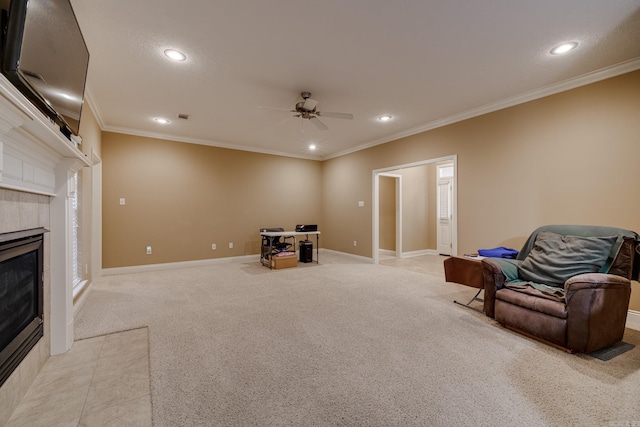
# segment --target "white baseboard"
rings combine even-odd
[[[171,269],[184,268],[213,265],[224,263],[236,262],[259,261],[259,255],[249,255],[245,256],[212,259],[169,263],[113,268],[105,268],[101,270],[100,276],[108,276]],[[627,316],[626,327],[632,329],[640,331],[640,311],[629,310]],[[373,258],[338,251],[320,248],[320,253],[332,253],[347,256],[361,261],[367,263],[373,263]],[[87,287],[80,298],[73,308],[74,318],[91,292],[92,282],[87,285]],[[438,255],[437,251],[429,249],[402,253],[402,258],[424,255]],[[380,250],[381,253],[387,253],[392,256],[395,255],[395,251]]]
[[[420,250],[407,252],[403,252],[400,254],[400,258],[407,258],[420,256],[425,255],[438,255],[437,251],[433,249],[423,249],[425,250]],[[379,252],[380,255],[395,257],[397,251],[380,249]]]
[[[92,290],[92,287],[93,283],[91,280],[84,288],[78,300],[73,306],[73,318],[75,319],[76,316],[82,307]]]
[[[373,263],[373,259],[371,257],[367,257],[339,251],[320,248],[320,253],[332,253],[347,256],[352,258],[357,259],[363,262],[369,263]]]
[[[412,251],[408,252],[404,252],[401,254],[401,258],[407,258],[425,255],[438,255],[437,251],[433,249],[426,249],[424,250]]]
[[[259,261],[259,254],[257,255],[251,255],[200,260],[156,264],[109,268],[103,268],[101,272],[103,276],[107,276],[145,272],[194,267],[207,266],[224,263],[236,262]]]
[[[627,328],[636,330],[640,331],[640,312],[632,310],[629,310],[628,313],[627,317],[626,326]]]

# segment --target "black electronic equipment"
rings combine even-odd
[[[89,53],[74,13],[70,0],[12,0],[0,2],[3,8],[9,3],[8,9],[3,9],[2,30],[2,45],[0,49],[0,58],[2,62],[2,72],[11,83],[41,111],[60,127],[61,132],[70,140],[72,134],[78,135],[89,59]]]
[[[319,229],[318,228],[317,224],[304,224],[300,225],[296,225],[295,230],[297,232],[315,232]]]
[[[301,240],[299,248],[299,261],[303,263],[309,263],[313,261],[313,243],[308,240]]]

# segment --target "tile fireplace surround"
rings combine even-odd
[[[90,166],[90,161],[41,113],[26,100],[4,77],[0,75],[0,233],[5,233],[43,227],[51,231],[44,234],[44,295],[44,335],[17,368],[0,388],[0,426],[5,424],[51,354],[63,353],[68,350],[73,342],[73,305],[69,249],[69,197],[74,190],[71,176],[82,167]]]

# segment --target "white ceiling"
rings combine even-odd
[[[104,130],[299,157],[325,159],[465,118],[624,72],[640,68],[640,0],[393,0],[200,0],[180,1],[158,0],[71,0],[91,55],[87,88],[88,100]],[[257,107],[293,108],[302,91],[311,91],[320,111],[354,113],[354,119],[321,118],[330,130],[320,131],[310,121],[291,117],[293,113]],[[548,50],[563,41],[579,41],[578,49],[566,56],[551,56]],[[162,53],[167,48],[181,49],[189,58],[181,64],[167,60]],[[382,124],[375,119],[384,112],[393,115],[393,120]],[[173,120],[166,126],[153,122],[155,116]],[[181,113],[191,115],[187,121],[176,118]],[[307,150],[310,143],[318,145],[315,153]]]

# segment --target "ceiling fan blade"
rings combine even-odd
[[[350,120],[354,118],[353,114],[347,113],[327,112],[318,112],[317,114],[320,116],[327,117],[344,119],[348,119]]]
[[[272,107],[259,106],[256,108],[261,109],[265,109],[269,110],[280,111],[295,112],[295,110],[291,110],[290,108]]]
[[[303,107],[305,110],[312,111],[315,109],[319,102],[310,98],[306,98],[308,99],[305,99],[304,105]]]
[[[316,117],[314,116],[315,117],[311,117],[310,120],[319,130],[328,130],[328,127],[323,123]]]

